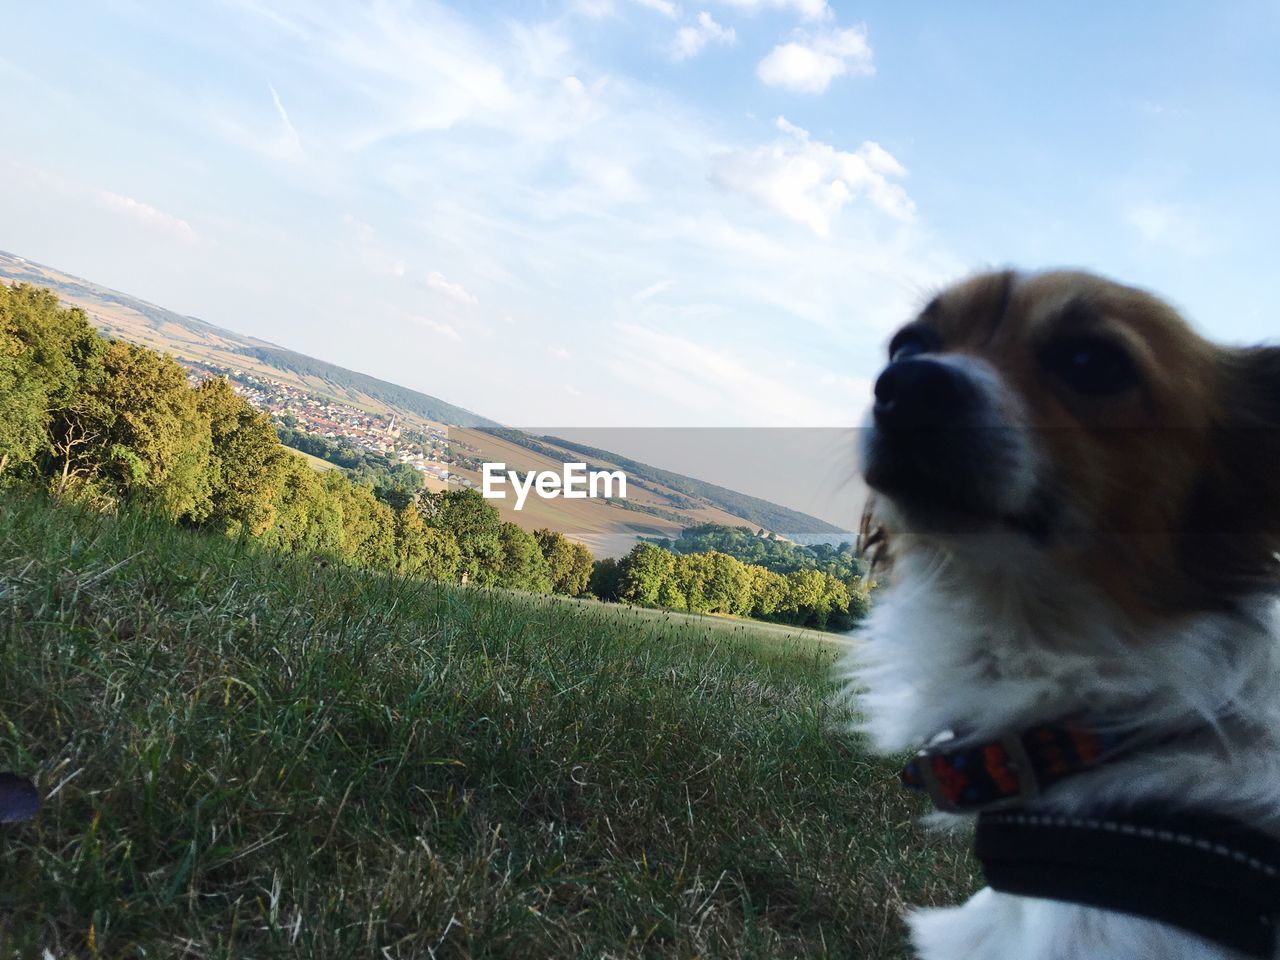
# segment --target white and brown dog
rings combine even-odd
[[[903,778],[931,793],[941,822],[977,822],[977,849],[989,886],[960,907],[916,910],[907,918],[914,946],[924,960],[1173,960],[1280,956],[1280,610],[1280,348],[1229,349],[1201,338],[1167,304],[1144,292],[1080,272],[1008,273],[981,274],[942,293],[893,338],[864,438],[862,466],[891,539],[891,570],[849,671],[871,739],[885,753],[926,745]]]

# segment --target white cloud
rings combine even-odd
[[[616,0],[571,0],[570,9],[574,12],[591,19],[601,19],[612,16],[617,12]],[[647,8],[671,19],[677,19],[680,15],[680,6],[673,0],[631,0],[638,5]]]
[[[10,79],[29,86],[43,94],[56,94],[56,88],[46,82],[34,74],[4,57],[0,57],[0,74],[6,74]]]
[[[675,281],[672,279],[666,279],[654,283],[646,287],[635,294],[633,298],[637,302],[649,300],[660,295],[675,286]]]
[[[761,81],[770,86],[777,86],[796,92],[819,94],[825,92],[832,80],[845,75],[874,75],[873,52],[867,40],[866,27],[859,26],[827,31],[775,46],[757,65],[757,74]]]
[[[779,117],[775,125],[785,136],[772,143],[752,149],[723,153],[714,160],[711,176],[713,182],[810,227],[820,237],[829,236],[833,220],[845,205],[863,198],[875,208],[897,220],[909,221],[915,218],[915,206],[901,185],[890,180],[906,176],[906,169],[885,149],[873,141],[865,141],[856,152],[847,152],[813,139],[808,132]]]
[[[288,41],[272,55],[302,59],[336,97],[323,100],[328,128],[311,136],[335,141],[327,156],[339,165],[382,149],[404,148],[411,136],[448,133],[459,141],[475,130],[488,130],[510,140],[539,145],[565,140],[601,119],[606,90],[619,82],[603,71],[582,75],[583,63],[572,42],[572,20],[527,21],[511,18],[479,31],[466,15],[440,4],[384,2],[368,5],[359,17],[347,16],[328,4],[278,0],[270,14],[253,4],[249,10],[275,24],[284,10],[290,25]],[[585,16],[602,17],[616,12],[617,0],[579,0],[572,8]]]
[[[144,202],[108,191],[100,191],[97,196],[98,202],[107,209],[123,214],[140,223],[164,233],[184,243],[193,244],[199,241],[197,234],[187,221],[162,211]]]
[[[341,221],[353,242],[350,256],[353,262],[360,263],[372,276],[401,278],[405,277],[409,270],[405,260],[388,252],[385,248],[375,227],[348,212],[342,216]]]
[[[403,257],[395,256],[386,249],[377,231],[373,226],[350,213],[342,215],[341,221],[354,241],[353,258],[360,263],[373,275],[401,280],[407,277],[412,283],[424,286],[466,306],[477,306],[480,300],[460,283],[451,281],[442,273],[433,271],[423,274],[419,268],[412,267]]]
[[[817,383],[823,387],[839,391],[849,398],[849,408],[861,410],[870,405],[873,395],[874,384],[870,378],[850,376],[845,374],[838,374],[827,371],[818,375]]]
[[[631,202],[643,199],[645,191],[625,160],[595,152],[573,153],[568,159],[570,168],[599,194],[613,201]]]
[[[600,19],[612,15],[615,11],[613,0],[573,0],[570,7],[574,11],[592,19]]]
[[[652,389],[700,411],[701,416],[733,423],[733,418],[759,426],[789,426],[839,423],[841,410],[822,394],[811,394],[783,380],[771,377],[760,362],[736,356],[722,341],[707,345],[692,338],[630,323],[618,323],[620,351],[610,363],[612,374],[621,380]]]
[[[426,317],[419,316],[413,318],[414,322],[441,336],[459,342],[463,341],[460,335],[452,325]]]
[[[623,20],[604,24],[573,15],[542,23],[545,7],[515,23],[459,15],[437,3],[379,2],[355,19],[306,0],[272,0],[290,26],[267,14],[240,30],[246,46],[236,53],[278,89],[250,85],[230,116],[258,116],[254,129],[268,135],[296,126],[304,135],[308,161],[286,171],[259,163],[258,182],[234,212],[249,226],[221,225],[217,264],[205,267],[211,293],[199,304],[213,321],[239,319],[253,331],[310,352],[341,351],[351,364],[512,422],[628,424],[774,421],[751,397],[749,369],[768,371],[791,422],[830,422],[852,393],[819,383],[819,372],[862,375],[885,331],[909,314],[920,291],[969,266],[943,262],[930,235],[880,214],[912,209],[897,184],[905,171],[887,151],[847,133],[821,135],[849,152],[818,142],[790,123],[743,140],[708,88],[675,89],[651,62],[640,78],[572,34],[631,29]],[[614,391],[609,363],[643,353],[640,334],[614,346],[618,321],[674,337],[669,348],[729,346],[733,365],[694,397],[680,393],[684,369],[663,372],[664,356],[653,354],[654,382]],[[683,18],[675,23],[624,0],[611,6],[668,44],[679,27],[698,25],[700,11],[743,34],[743,20],[715,0],[680,0]],[[592,402],[574,404],[567,392],[530,390],[530,355],[551,369],[574,369],[573,382]],[[271,309],[230,299],[224,278],[238,270],[277,297]],[[409,328],[445,358],[435,364],[397,348]],[[446,60],[466,63],[458,75],[481,81],[472,88],[440,66]],[[231,251],[253,251],[254,270],[231,258]],[[214,170],[229,151],[214,150],[206,158]],[[471,372],[485,365],[494,374],[478,382]],[[572,361],[557,360],[558,344],[573,351]],[[198,157],[194,143],[173,145]]]
[[[797,12],[803,19],[810,20],[828,19],[833,15],[826,0],[719,0],[724,4],[751,13],[755,13],[765,9],[771,9]]]
[[[365,245],[373,244],[376,240],[376,229],[348,212],[342,216],[342,223],[350,229],[358,243]]]
[[[669,18],[674,19],[678,17],[680,12],[679,6],[672,0],[633,0],[638,4],[647,8],[655,11]]]
[[[683,60],[695,57],[710,43],[733,44],[736,40],[736,34],[733,28],[728,28],[716,22],[708,12],[704,11],[698,15],[695,25],[682,27],[677,31],[673,44],[672,56],[677,60]]]
[[[277,149],[284,155],[292,157],[300,157],[303,153],[300,137],[289,116],[274,85],[269,83],[268,85],[276,111],[281,123],[281,129]]]
[[[1171,203],[1149,203],[1130,207],[1124,214],[1126,222],[1137,231],[1143,244],[1165,247],[1185,256],[1193,257],[1202,255],[1208,251],[1209,244],[1201,226],[1182,206]]]
[[[489,38],[470,29],[461,16],[439,5],[415,7],[402,3],[376,3],[364,7],[359,18],[346,15],[338,8],[320,3],[282,2],[273,6],[286,11],[291,34],[305,47],[307,57],[363,94],[368,108],[355,133],[348,132],[347,147],[360,150],[389,138],[420,132],[449,130],[460,122],[482,118],[490,122],[519,109],[523,98],[518,77],[513,77]],[[511,32],[530,69],[555,55],[554,44],[548,42],[554,30],[521,29],[513,22]],[[260,12],[274,21],[281,14]]]
[[[461,303],[474,306],[479,304],[478,298],[467,290],[462,284],[450,281],[441,273],[433,271],[426,276],[426,285]]]
[[[268,81],[267,85],[273,107],[274,119],[264,119],[260,101],[236,108],[218,107],[209,113],[208,121],[210,128],[227,142],[277,160],[297,162],[305,158],[305,153],[300,136],[291,119],[275,86]]]
[[[556,347],[549,347],[548,350],[549,354],[554,358],[558,360],[569,360],[571,357],[570,351],[561,345]]]

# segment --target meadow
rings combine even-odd
[[[129,510],[113,518],[10,492],[0,497],[0,767],[33,777],[47,801],[35,821],[0,826],[0,955],[102,957],[857,957],[906,957],[898,914],[904,903],[954,902],[978,884],[963,841],[925,835],[916,824],[922,805],[897,787],[895,761],[868,757],[837,694],[831,668],[842,647],[794,631],[432,583],[269,552],[256,543],[188,532]]]

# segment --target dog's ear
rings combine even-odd
[[[1225,351],[1221,362],[1227,378],[1226,389],[1229,395],[1234,391],[1235,406],[1228,413],[1255,428],[1275,429],[1280,427],[1280,346],[1268,346]]]
[[[1255,522],[1252,529],[1280,536],[1280,347],[1259,347],[1227,351],[1221,360],[1224,373],[1222,394],[1226,401],[1223,416],[1226,426],[1227,452],[1230,462],[1246,472],[1234,478],[1234,484],[1253,498],[1250,504]]]
[[[1219,360],[1220,415],[1212,439],[1212,462],[1192,504],[1184,547],[1186,558],[1195,569],[1207,594],[1228,600],[1254,590],[1280,585],[1280,346],[1225,350]]]

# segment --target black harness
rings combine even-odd
[[[989,743],[968,743],[948,749],[949,741],[922,750],[901,773],[905,786],[928,792],[940,811],[978,813],[975,849],[989,887],[1000,892],[1084,905],[1147,918],[1179,928],[1244,954],[1268,960],[1276,956],[1280,918],[1280,839],[1233,819],[1200,813],[1167,813],[1148,807],[1096,811],[1076,817],[1028,809],[1024,804],[1052,784],[1128,752],[1127,744],[1112,735],[1096,735],[1069,727],[1044,727]]]

